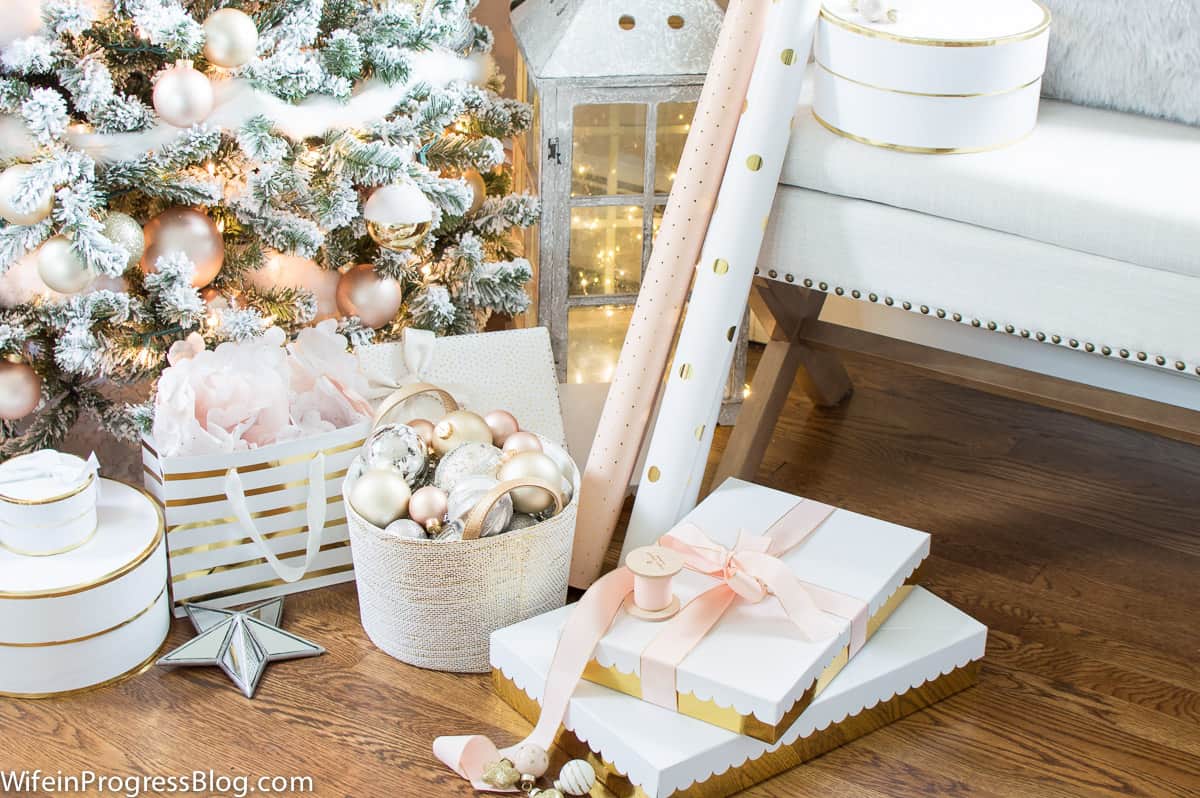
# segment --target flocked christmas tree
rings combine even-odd
[[[32,20],[2,19],[0,67],[0,360],[0,458],[59,442],[83,410],[116,435],[134,436],[150,422],[150,405],[113,400],[121,385],[149,384],[164,366],[170,344],[199,331],[210,345],[257,335],[272,324],[291,330],[334,317],[353,343],[393,338],[407,325],[449,334],[473,331],[493,312],[518,313],[526,309],[530,266],[517,250],[513,230],[536,222],[537,200],[511,193],[503,141],[529,127],[530,108],[498,96],[500,78],[487,74],[491,32],[469,19],[476,0],[42,0]]]

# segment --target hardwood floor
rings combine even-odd
[[[1200,448],[931,380],[910,369],[850,358],[856,394],[840,408],[816,410],[795,389],[758,477],[765,484],[932,532],[932,554],[923,571],[925,586],[989,625],[989,643],[979,686],[743,793],[760,798],[792,796],[1195,796],[1200,789]],[[289,599],[285,627],[323,644],[330,652],[317,659],[271,665],[255,699],[247,702],[216,669],[152,670],[112,688],[68,699],[33,702],[0,700],[0,769],[164,775],[210,769],[227,774],[310,775],[321,796],[469,796],[472,791],[433,760],[429,743],[437,734],[483,732],[505,742],[527,734],[528,724],[493,695],[487,677],[433,673],[404,666],[375,649],[359,627],[354,587],[347,585]],[[192,634],[178,621],[168,642],[175,646]]]

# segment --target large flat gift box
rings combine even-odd
[[[678,712],[769,743],[776,740],[851,658],[851,623],[840,617],[841,634],[810,640],[788,617],[774,596],[756,603],[736,598],[708,633],[675,667],[676,708]],[[777,540],[787,536],[787,529],[806,525],[816,528],[798,544],[776,556],[811,591],[847,597],[865,608],[867,636],[884,621],[896,602],[890,600],[929,553],[929,534],[732,478],[699,503],[680,523],[698,528],[713,543],[736,553],[747,537],[772,536]],[[665,626],[621,612],[598,645],[583,678],[641,698],[642,654]],[[718,583],[714,577],[687,569],[673,579],[673,590],[684,605]]]
[[[612,795],[640,798],[723,797],[749,787],[943,699],[975,683],[985,647],[987,627],[920,587],[902,586],[896,608],[857,655],[789,727],[777,743],[770,744],[707,724],[595,684],[580,683],[572,698],[556,742],[568,755],[589,760]],[[533,723],[537,720],[541,695],[566,610],[561,610],[500,630],[492,638],[493,679],[499,695]]]

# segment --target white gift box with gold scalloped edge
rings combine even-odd
[[[904,587],[905,598],[850,663],[787,730],[779,742],[770,744],[728,731],[590,683],[579,684],[555,742],[571,756],[590,760],[610,793],[637,798],[720,798],[745,789],[974,684],[986,641],[986,627],[920,587]],[[495,632],[491,647],[494,683],[500,696],[533,722],[563,621],[569,607]]]
[[[1050,12],[1036,0],[899,0],[896,22],[870,22],[853,10],[850,0],[826,0],[820,17],[814,51],[814,115],[826,127],[839,134],[869,144],[907,151],[938,154],[981,151],[1008,145],[1025,137],[1035,127],[1049,36]]]
[[[164,527],[157,504],[142,491],[117,481],[101,480],[97,531],[85,544],[55,556],[25,556],[0,547],[0,695],[32,698],[47,697],[99,686],[136,671],[152,662],[165,638],[170,621]]]

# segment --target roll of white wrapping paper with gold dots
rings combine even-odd
[[[569,584],[587,588],[599,575],[649,426],[674,337],[713,210],[719,185],[734,139],[739,110],[743,107],[771,0],[730,0],[673,186],[596,433],[583,478]]]
[[[622,553],[650,543],[666,532],[695,504],[720,406],[720,401],[735,350],[768,217],[775,196],[821,5],[820,0],[775,0],[768,9],[767,23],[720,191],[696,269],[695,280],[649,450]]]

